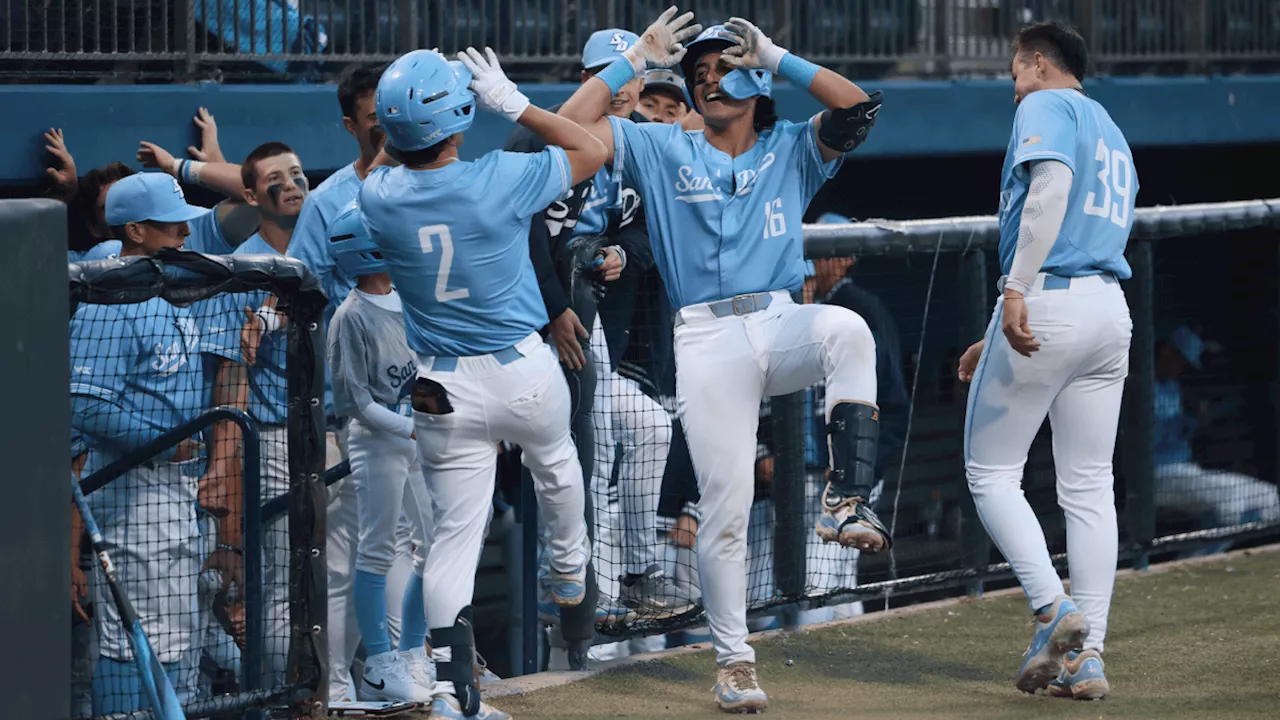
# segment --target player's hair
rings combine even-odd
[[[1071,74],[1078,80],[1085,79],[1088,65],[1087,46],[1082,36],[1075,30],[1056,21],[1042,21],[1023,27],[1017,34],[1013,42],[1014,53],[1027,52],[1039,52],[1061,69]]]
[[[378,83],[387,65],[356,65],[348,66],[339,77],[337,93],[340,107],[344,117],[355,117],[355,104],[365,95],[376,93]]]
[[[760,132],[767,129],[771,129],[776,123],[778,119],[776,112],[776,102],[770,97],[760,96],[757,100],[754,110],[753,121],[753,126],[756,132]]]
[[[89,249],[100,241],[88,232],[96,221],[96,201],[103,187],[129,176],[133,175],[136,171],[118,160],[99,168],[92,169],[79,180],[77,194],[70,208],[69,224],[76,229],[69,235],[69,248],[76,251],[84,251]]]
[[[403,165],[410,168],[420,168],[436,161],[448,146],[447,137],[435,144],[423,149],[408,151],[403,151],[395,148],[388,142],[383,146],[389,156]]]
[[[641,99],[652,94],[659,94],[664,95],[682,104],[686,104],[686,99],[681,91],[669,85],[656,85],[652,86],[646,86],[640,95]]]
[[[253,189],[256,185],[258,178],[257,164],[263,160],[285,154],[294,154],[293,150],[283,142],[271,141],[258,146],[249,153],[241,167],[241,175],[242,183],[246,189]]]

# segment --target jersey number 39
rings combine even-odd
[[[1088,215],[1106,218],[1121,228],[1127,228],[1129,219],[1129,202],[1132,189],[1133,172],[1131,159],[1120,150],[1108,148],[1104,140],[1099,138],[1095,158],[1101,165],[1101,169],[1096,174],[1102,186],[1102,199],[1098,203],[1096,191],[1089,191],[1086,197],[1083,210]],[[1112,202],[1113,190],[1120,200]]]
[[[433,237],[439,240],[441,256],[435,291],[435,297],[437,301],[442,303],[469,297],[469,289],[463,288],[448,290],[448,280],[454,253],[450,229],[446,225],[440,224],[421,227],[418,232],[422,253],[432,253],[434,250]]]

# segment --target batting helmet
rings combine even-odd
[[[740,44],[736,36],[721,25],[713,25],[702,31],[693,42],[688,45],[686,54],[679,64],[685,80],[685,96],[690,108],[696,108],[692,95],[692,89],[696,84],[694,80],[695,69],[701,55],[711,52],[721,52],[728,47]],[[720,90],[733,99],[742,100],[757,96],[771,97],[772,74],[764,69],[756,69],[736,69],[725,75],[720,81],[719,86]]]
[[[334,221],[330,228],[328,250],[338,267],[350,278],[385,272],[387,268],[380,252],[373,242],[362,221],[357,203],[353,201],[345,207]]]
[[[439,53],[429,50],[416,50],[402,56],[390,65],[380,78],[375,99],[377,117],[390,145],[397,150],[409,152],[427,148],[450,136],[469,130],[474,118],[475,98],[469,87],[471,73],[458,61],[448,61]]]

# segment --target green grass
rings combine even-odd
[[[1105,701],[1083,702],[1021,694],[1011,682],[1032,630],[1023,596],[994,598],[900,616],[775,637],[755,644],[762,686],[770,695],[769,717],[807,720],[881,718],[973,718],[979,720],[1025,720],[1029,718],[1132,718],[1209,720],[1280,717],[1280,610],[1276,607],[1280,581],[1280,552],[1263,552],[1120,578],[1117,584],[1106,654],[1112,693]],[[713,655],[701,652],[627,666],[575,683],[491,701],[520,720],[643,718],[721,718],[709,691],[715,680]]]

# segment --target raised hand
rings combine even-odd
[[[649,68],[665,68],[676,66],[686,53],[685,43],[695,38],[702,28],[698,23],[690,24],[694,17],[691,11],[676,17],[678,10],[676,6],[671,6],[659,16],[657,20],[647,28],[641,36],[639,42],[624,52],[624,56],[631,62],[639,75]]]
[[[530,105],[530,101],[504,73],[493,50],[486,46],[484,56],[472,46],[458,53],[458,59],[473,74],[469,88],[475,93],[478,103],[487,110],[506,117],[512,121],[516,121]]]
[[[200,107],[197,114],[193,119],[194,124],[201,130],[201,147],[189,146],[187,150],[188,154],[195,160],[207,162],[226,162],[218,142],[218,129],[213,116],[206,108]]]
[[[175,158],[168,151],[153,143],[142,141],[136,155],[136,159],[141,162],[144,168],[156,168],[171,175],[175,173]]]
[[[725,49],[722,56],[726,63],[736,68],[756,69],[761,68],[777,74],[780,61],[787,51],[777,45],[756,26],[743,18],[734,17],[724,24],[725,29],[738,37],[740,44]]]
[[[51,154],[56,162],[46,169],[46,173],[60,188],[68,191],[73,195],[77,187],[77,171],[74,159],[67,148],[61,129],[52,128],[43,135],[46,142],[45,150]]]

